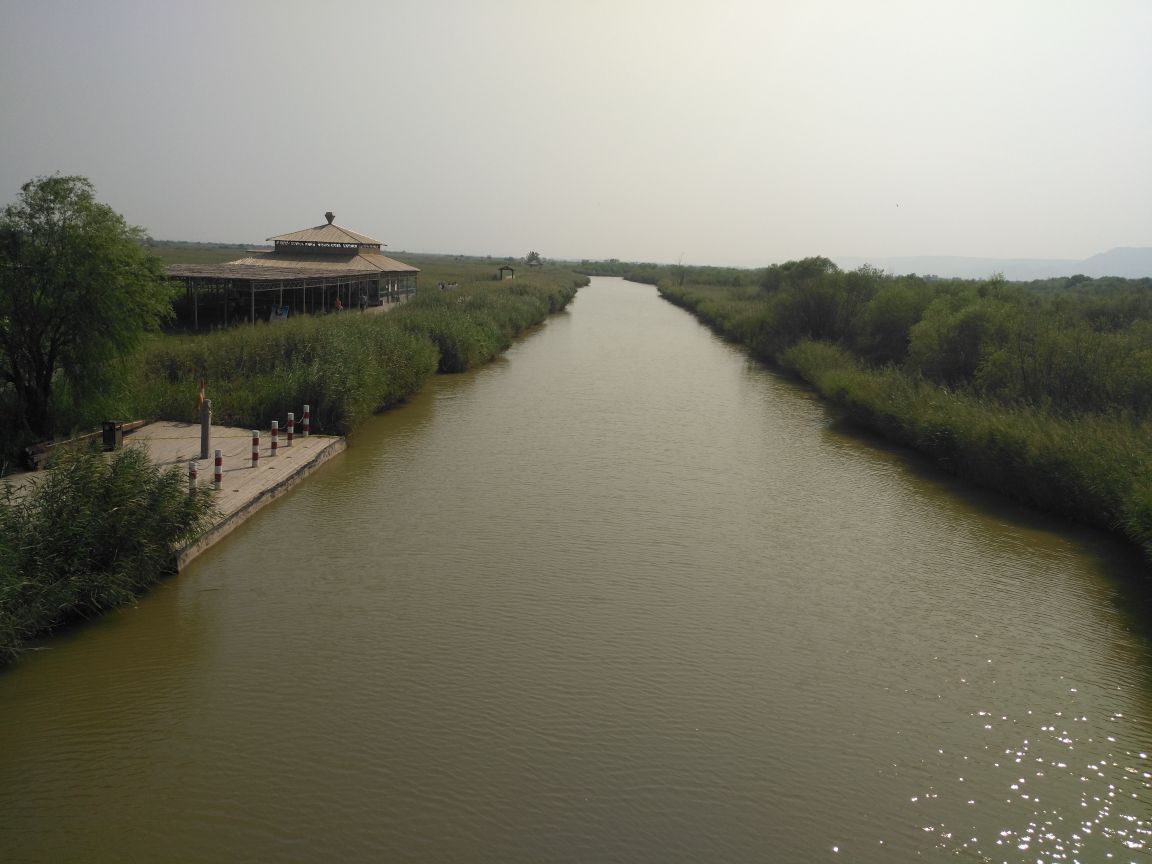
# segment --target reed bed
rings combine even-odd
[[[136,397],[135,416],[174,420],[192,420],[197,382],[205,377],[216,423],[259,428],[309,403],[315,432],[348,433],[362,418],[397,405],[414,395],[433,372],[461,372],[491,360],[510,346],[512,339],[570,302],[578,285],[572,274],[547,274],[538,279],[464,284],[452,291],[426,290],[388,314],[364,314],[353,311],[241,327],[200,336],[169,336],[152,341],[131,364]]]
[[[786,351],[781,362],[817,389],[855,423],[930,455],[949,472],[1026,504],[1122,534],[1152,555],[1152,521],[1148,521],[1148,484],[1137,479],[1152,476],[1152,424],[1099,415],[1062,418],[1030,407],[1001,405],[941,387],[891,368],[875,370],[861,367],[851,355],[834,345],[805,341]]]
[[[437,355],[434,345],[392,325],[384,317],[348,313],[317,318],[303,317],[276,324],[261,323],[202,336],[172,336],[152,341],[135,361],[137,403],[134,415],[158,419],[193,420],[198,381],[204,377],[213,406],[214,422],[226,425],[260,428],[292,411],[299,413],[303,404],[311,405],[313,427],[317,432],[338,433],[347,430],[366,415],[398,403],[416,393],[436,367]]]
[[[177,467],[165,471],[150,463],[143,451],[126,447],[106,459],[101,454],[77,450],[63,452],[32,494],[16,498],[10,486],[0,486],[0,665],[14,659],[29,639],[75,620],[90,617],[128,602],[172,569],[172,551],[195,538],[207,527],[214,511],[211,493],[207,486],[190,495],[186,477]]]
[[[850,421],[932,456],[945,470],[1029,505],[1112,531],[1138,545],[1152,559],[1152,314],[1144,281],[1071,279],[1034,286],[1011,285],[999,280],[930,283],[911,277],[895,277],[868,270],[845,274],[821,258],[766,270],[760,286],[681,283],[670,268],[659,284],[662,295],[765,362],[782,366],[812,385]]]

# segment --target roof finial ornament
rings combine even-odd
[[[334,219],[334,215],[332,211],[329,211],[324,214],[328,224],[332,224]]]

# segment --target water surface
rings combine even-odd
[[[645,286],[595,278],[570,307],[486,369],[437,380],[415,401],[366,425],[347,452],[131,608],[54,641],[0,676],[0,861],[197,861],[938,861],[1145,861],[1152,807],[1152,642],[1143,565],[1111,540],[968,490],[904,454],[838,426],[807,392],[754,365]]]

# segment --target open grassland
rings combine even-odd
[[[224,263],[245,257],[249,249],[262,249],[260,244],[253,245],[231,244],[197,243],[185,241],[164,241],[148,240],[145,244],[149,251],[161,259],[164,265],[180,264],[197,265],[211,265]]]

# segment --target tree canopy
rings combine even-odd
[[[92,184],[84,177],[53,175],[33,179],[22,186],[18,198],[0,213],[0,389],[7,387],[14,406],[13,424],[16,432],[41,438],[53,436],[53,399],[63,390],[71,401],[80,400],[103,385],[110,362],[135,347],[144,333],[171,315],[170,289],[165,281],[161,262],[142,247],[143,229],[129,226],[117,212],[96,200]]]

